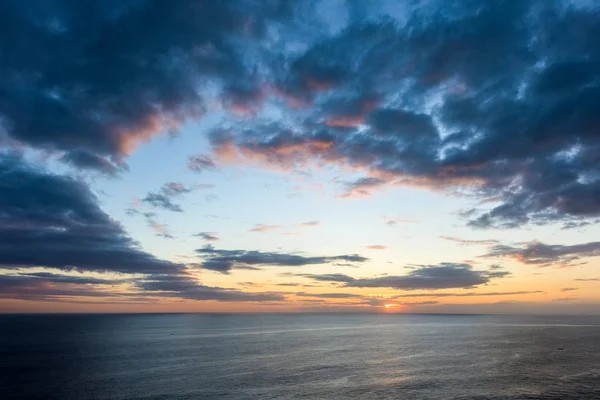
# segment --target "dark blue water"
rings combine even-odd
[[[408,315],[114,315],[0,316],[0,399],[558,399],[600,399],[600,319],[592,317],[423,316]]]

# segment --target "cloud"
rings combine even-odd
[[[480,293],[478,292],[456,293],[429,293],[409,294],[405,294],[397,296],[394,296],[394,298],[401,298],[424,297],[476,297],[499,296],[510,296],[514,295],[535,294],[542,294],[546,292],[539,290],[533,291],[521,291],[499,292],[484,292]]]
[[[0,275],[0,298],[41,301],[64,301],[80,303],[106,303],[101,300],[90,301],[85,299],[111,298],[111,303],[119,304],[135,302],[149,302],[158,297],[169,297],[194,300],[209,300],[227,302],[256,302],[277,301],[284,300],[284,296],[278,293],[244,292],[238,290],[206,286],[199,283],[191,277],[184,274],[174,275],[152,275],[142,278],[114,280],[46,273],[38,273],[22,275]],[[108,290],[105,286],[124,282],[133,283],[137,291],[121,291]]]
[[[188,188],[178,182],[167,182],[160,188],[158,192],[149,192],[142,201],[156,208],[160,208],[166,210],[176,212],[181,212],[183,211],[180,205],[176,204],[171,200],[175,197],[178,197],[183,194],[191,192],[194,188]]]
[[[320,225],[320,222],[318,221],[308,221],[306,222],[305,222],[298,224],[298,226],[303,227],[315,227]]]
[[[439,304],[437,301],[429,301],[407,302],[399,302],[388,299],[371,298],[367,298],[363,303],[371,306],[391,308],[391,307],[406,306],[425,306]]]
[[[253,232],[258,233],[267,232],[282,229],[286,227],[282,225],[274,225],[258,224],[254,224],[256,225],[247,232]],[[316,221],[308,221],[294,225],[294,227],[299,228],[305,228],[316,227],[320,225],[320,222]],[[290,236],[300,236],[303,234],[299,232],[282,232],[281,235]]]
[[[392,218],[387,216],[383,216],[381,217],[385,222],[387,226],[393,227],[397,225],[397,224],[410,223],[415,223],[418,221],[408,219],[394,218]]]
[[[140,280],[137,285],[145,291],[159,296],[174,297],[195,300],[210,300],[228,302],[255,302],[280,301],[286,298],[282,295],[277,293],[245,292],[238,290],[206,286],[197,282],[192,278],[186,276],[160,275],[154,275],[146,279]]]
[[[600,281],[600,278],[576,278],[575,281],[592,282]]]
[[[367,196],[371,194],[373,190],[384,186],[387,182],[379,178],[373,177],[364,177],[351,182],[344,182],[345,190],[341,197],[347,198],[350,197],[360,197]]]
[[[146,218],[146,221],[148,225],[156,235],[157,236],[162,237],[166,239],[174,239],[174,237],[170,232],[167,225],[166,224],[162,224],[158,222],[153,218]]]
[[[591,242],[573,245],[554,245],[546,244],[541,242],[533,241],[516,246],[498,245],[492,247],[490,252],[480,257],[492,257],[511,258],[523,264],[528,264],[544,266],[571,266],[583,258],[600,256],[600,242]]]
[[[348,298],[363,298],[364,296],[358,294],[346,293],[314,293],[298,292],[294,294],[297,296],[304,297],[327,298],[337,299]]]
[[[401,24],[376,4],[362,5],[362,12],[350,12],[344,29],[326,29],[314,4],[274,1],[182,2],[176,6],[162,1],[127,1],[117,7],[98,0],[85,5],[57,2],[45,5],[43,14],[14,0],[6,0],[1,5],[0,26],[8,27],[1,43],[6,63],[0,88],[0,117],[7,139],[18,144],[66,154],[63,161],[82,168],[115,174],[109,160],[122,160],[140,144],[163,132],[176,132],[181,125],[219,107],[226,115],[208,137],[213,153],[190,161],[193,168],[208,169],[216,162],[256,162],[289,170],[308,165],[336,165],[365,175],[346,185],[346,196],[362,195],[396,184],[471,195],[485,205],[468,216],[468,225],[478,228],[505,228],[556,223],[568,228],[596,222],[600,212],[600,174],[597,105],[600,98],[599,7],[581,7],[568,0],[547,1],[529,0],[510,3],[460,1],[452,6],[440,1],[408,5]],[[178,211],[178,206],[159,193],[149,194],[148,203]]]
[[[439,265],[425,266],[413,269],[407,275],[399,276],[383,276],[371,278],[353,278],[349,276],[341,274],[319,275],[311,275],[307,274],[299,275],[316,280],[337,282],[344,283],[344,287],[377,288],[390,288],[406,290],[421,290],[428,289],[433,290],[455,288],[470,288],[489,283],[491,279],[503,278],[511,274],[507,272],[494,270],[481,271],[473,270],[471,266],[467,264],[443,263]]]
[[[295,254],[241,250],[222,250],[209,246],[195,250],[197,254],[205,260],[198,266],[201,268],[215,271],[227,274],[233,269],[237,268],[260,267],[265,266],[294,267],[332,263],[339,261],[344,261],[356,263],[361,263],[367,261],[367,258],[357,255],[320,256],[316,257],[306,256]]]
[[[188,158],[188,163],[187,167],[192,171],[197,172],[202,172],[206,170],[215,169],[216,167],[214,161],[207,155],[200,154],[198,155],[193,155]]]
[[[23,272],[15,275],[15,280],[19,280],[22,276],[24,281],[30,280],[33,281],[37,280],[45,282],[58,283],[69,283],[87,285],[115,285],[127,282],[131,279],[123,278],[119,279],[109,278],[99,278],[88,276],[82,274],[76,275],[67,275],[48,272]],[[4,276],[5,279],[10,279],[6,276]]]
[[[139,144],[162,132],[175,130],[186,120],[199,118],[205,113],[207,100],[202,85],[207,81],[222,87],[222,98],[229,98],[238,82],[255,82],[243,51],[256,46],[266,33],[266,22],[270,19],[285,20],[285,8],[278,2],[267,4],[238,1],[225,3],[184,0],[176,7],[164,1],[123,1],[116,6],[112,2],[96,1],[84,4],[35,1],[35,5],[26,8],[19,0],[2,2],[0,13],[0,26],[7,28],[1,44],[5,58],[11,63],[5,63],[0,88],[0,116],[7,133],[12,140],[42,149],[81,150],[101,156],[121,157],[129,154]]]
[[[561,302],[575,301],[579,299],[578,298],[570,297],[565,297],[563,298],[558,298],[552,299],[552,301]]]
[[[561,291],[566,292],[571,291],[575,291],[579,290],[579,288],[565,287],[567,288],[562,288]]]
[[[294,104],[285,110],[285,121],[276,118],[248,120],[240,130],[229,122],[210,136],[217,157],[227,156],[230,161],[242,158],[289,169],[308,164],[337,165],[365,172],[367,176],[346,184],[345,196],[364,195],[393,184],[459,192],[479,199],[487,206],[469,217],[469,226],[480,228],[514,228],[527,224],[584,222],[600,215],[597,118],[595,106],[600,98],[599,74],[600,53],[597,39],[599,14],[596,7],[574,7],[570,1],[525,1],[509,4],[461,2],[453,7],[434,0],[416,10],[409,6],[406,21],[396,25],[391,17],[363,18],[354,13],[345,29],[329,34],[305,35],[304,51],[277,54],[280,66],[266,75],[274,79],[275,95]],[[371,96],[377,101],[362,102]],[[554,40],[559,30],[562,38]],[[505,60],[501,68],[496,61]]]
[[[384,250],[388,247],[384,245],[369,245],[364,247],[368,248],[366,249],[375,250]]]
[[[26,164],[19,156],[0,154],[0,265],[4,267],[49,267],[67,270],[105,271],[129,273],[179,272],[184,266],[159,259],[139,249],[137,243],[130,238],[120,225],[99,208],[96,198],[85,184],[73,178],[53,174]]]
[[[64,301],[68,300],[75,301],[75,298],[117,298],[121,303],[129,301],[127,299],[134,296],[130,293],[112,291],[100,285],[111,285],[110,281],[93,278],[69,276],[56,274],[49,274],[48,276],[22,275],[0,275],[0,298],[5,299],[34,300],[32,301]]]
[[[156,220],[156,213],[152,212],[141,212],[134,209],[127,209],[126,214],[131,216],[138,215],[142,216],[150,229],[159,237],[167,239],[174,239],[174,237],[169,230],[168,225],[160,223]]]
[[[467,240],[454,237],[446,236],[439,236],[440,239],[449,240],[447,241],[452,241],[461,245],[469,245],[467,246],[473,245],[475,246],[480,245],[484,245],[488,246],[498,244],[498,240]]]
[[[302,273],[304,274],[292,274],[295,276],[305,277],[313,280],[320,281],[343,282],[347,283],[356,279],[352,277],[344,274],[308,274]]]
[[[105,158],[84,150],[73,150],[66,153],[61,157],[61,161],[79,169],[85,169],[94,170],[105,175],[113,177],[118,175],[126,169],[125,164],[115,164]]]
[[[317,285],[306,284],[289,282],[285,282],[283,283],[279,283],[275,284],[276,286],[293,287],[320,287]]]
[[[247,232],[265,232],[280,229],[284,226],[276,225],[257,224]]]
[[[193,236],[202,238],[203,240],[208,241],[216,241],[220,240],[216,235],[214,232],[200,232],[198,233],[193,235]]]
[[[0,275],[0,297],[29,300],[57,300],[76,297],[118,297],[125,300],[133,296],[161,296],[200,300],[231,301],[276,301],[284,299],[282,295],[275,293],[248,293],[234,290],[203,285],[190,275],[184,265],[159,259],[139,249],[138,244],[130,238],[119,224],[108,216],[97,204],[98,200],[84,183],[71,177],[56,175],[28,164],[18,155],[2,153],[0,159],[0,267],[10,271]],[[63,274],[47,271],[39,272],[39,268],[66,271],[127,274],[122,278],[99,278],[85,275]],[[131,285],[140,291],[115,292],[96,288],[124,283]],[[168,184],[165,189],[177,193],[188,190],[177,184]],[[151,221],[154,213],[141,213],[135,210],[128,210],[128,214],[140,214]],[[252,267],[252,262],[241,262],[241,267]]]

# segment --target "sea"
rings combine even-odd
[[[408,315],[389,314],[123,314],[115,315],[0,315],[0,399],[73,399],[232,399],[436,399],[487,400],[542,399],[565,400],[600,399],[600,317],[577,316]]]

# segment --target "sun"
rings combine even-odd
[[[384,304],[384,306],[387,310],[388,309],[396,306],[396,304]]]

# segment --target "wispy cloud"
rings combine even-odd
[[[160,223],[156,220],[156,213],[152,212],[141,212],[137,210],[133,209],[127,209],[126,212],[128,215],[133,216],[138,215],[143,217],[146,223],[157,236],[162,237],[166,239],[174,239],[174,236],[169,232],[168,225]]]
[[[448,236],[438,236],[440,237],[438,238],[457,243],[461,245],[472,246],[484,245],[485,246],[490,246],[500,243],[496,240],[487,239],[481,240],[469,240]]]
[[[256,224],[253,228],[249,229],[248,232],[261,232],[259,233],[270,231],[281,229],[283,228],[283,226],[279,225]]]
[[[385,215],[380,217],[385,221],[385,224],[392,227],[397,225],[399,224],[412,223],[416,223],[417,221],[409,219],[398,218],[394,218],[387,216],[386,217]]]
[[[384,250],[388,247],[384,245],[367,245],[366,248],[372,250]]]
[[[214,232],[200,232],[195,234],[192,236],[199,237],[206,241],[216,241],[220,240],[216,235],[216,233]]]
[[[167,182],[160,188],[158,192],[150,192],[141,200],[145,203],[149,204],[154,207],[175,212],[181,212],[183,211],[180,205],[173,202],[172,199],[180,196],[183,194],[191,192],[194,188],[189,188],[178,182]]]
[[[316,227],[320,225],[320,222],[318,221],[309,221],[305,222],[298,224],[299,227]]]
[[[207,170],[211,170],[217,168],[214,162],[210,156],[202,154],[198,155],[194,155],[189,157],[187,166],[190,170],[198,173]]]

